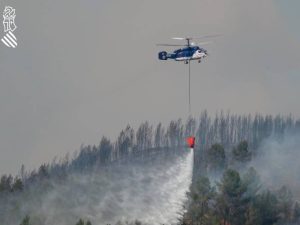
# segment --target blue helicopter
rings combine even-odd
[[[172,59],[176,61],[184,61],[185,64],[187,64],[192,60],[198,60],[199,63],[206,57],[208,56],[208,51],[198,46],[191,42],[192,41],[190,40],[207,38],[219,36],[220,35],[212,35],[208,36],[205,36],[197,38],[187,37],[184,38],[180,37],[176,37],[171,39],[178,40],[185,40],[188,42],[187,43],[183,45],[173,44],[157,44],[157,46],[184,46],[184,48],[178,49],[174,51],[171,53],[164,51],[159,52],[158,55],[159,60],[165,60]],[[206,44],[211,42],[205,42],[200,44]]]

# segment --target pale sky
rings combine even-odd
[[[188,117],[187,66],[180,62],[166,61],[159,61],[156,54],[161,50],[175,50],[155,46],[156,43],[179,43],[169,38],[176,36],[197,36],[222,33],[222,37],[214,39],[214,43],[204,46],[211,55],[200,64],[192,63],[192,110],[194,116],[198,116],[202,110],[206,109],[212,114],[220,110],[229,110],[234,113],[251,113],[292,114],[296,117],[300,116],[299,98],[300,94],[300,44],[299,13],[300,5],[298,0],[189,0],[185,1],[169,0],[127,0],[29,0],[23,1],[1,0],[0,11],[8,4],[16,9],[16,18],[18,46],[15,50],[0,44],[0,173],[17,173],[22,163],[28,168],[35,168],[41,163],[51,161],[54,156],[61,156],[79,149],[81,144],[98,144],[102,135],[106,135],[114,139],[120,130],[130,123],[134,128],[141,122],[147,120],[155,124],[159,122],[167,123],[172,119]]]

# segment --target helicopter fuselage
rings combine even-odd
[[[208,55],[206,50],[197,46],[190,46],[188,47],[187,47],[175,50],[173,53],[168,53],[165,51],[159,52],[158,56],[160,60],[165,60],[172,59],[176,61],[183,61],[187,63],[188,61],[193,60],[198,60],[199,62]]]

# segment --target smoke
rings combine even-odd
[[[300,200],[300,193],[299,189],[300,185],[300,166],[299,162],[300,154],[300,134],[287,134],[280,140],[274,137],[267,139],[258,150],[259,154],[252,160],[251,165],[257,170],[261,177],[262,182],[269,188],[273,189],[277,189],[284,185],[290,188],[297,200]]]
[[[187,198],[186,194],[191,183],[193,160],[193,151],[182,155],[173,156],[168,159],[157,159],[147,162],[142,165],[139,162],[132,165],[118,165],[111,168],[84,174],[70,174],[64,182],[54,182],[46,181],[43,183],[31,188],[18,196],[7,198],[5,204],[0,204],[6,207],[1,209],[0,220],[0,224],[18,224],[26,214],[30,215],[33,224],[58,225],[66,225],[75,224],[79,218],[89,219],[94,224],[114,224],[120,221],[131,221],[138,220],[144,223],[151,224],[173,224],[177,223],[181,216],[184,209],[184,204]]]

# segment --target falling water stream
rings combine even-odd
[[[8,200],[0,213],[0,222],[7,225],[20,223],[20,218],[27,214],[31,216],[33,224],[58,225],[66,225],[75,224],[79,218],[89,219],[94,225],[107,224],[114,224],[120,221],[124,222],[138,220],[144,223],[153,225],[158,224],[176,224],[184,212],[184,204],[187,199],[186,193],[189,189],[192,180],[193,160],[193,152],[192,150],[187,153],[170,157],[162,160],[152,160],[151,162],[117,166],[116,168],[90,173],[69,175],[65,182],[47,184],[47,188],[33,187],[21,196]]]

